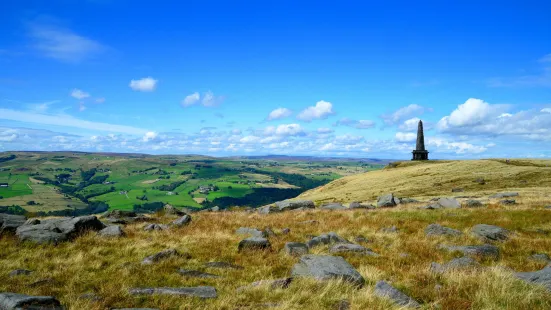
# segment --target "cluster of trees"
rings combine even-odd
[[[178,181],[173,183],[157,186],[152,188],[162,191],[174,191],[176,188],[185,183],[185,181]]]
[[[109,205],[103,202],[90,202],[86,208],[74,209],[68,209],[51,211],[47,211],[29,212],[17,205],[7,206],[0,206],[0,213],[12,214],[19,215],[25,215],[29,217],[38,216],[79,216],[102,213],[109,209]]]
[[[0,163],[3,162],[4,162],[15,159],[16,157],[16,155],[12,155],[14,154],[11,155],[2,157],[0,157]]]
[[[235,206],[244,206],[257,207],[278,201],[295,197],[304,191],[300,189],[291,189],[269,188],[255,188],[253,193],[238,198],[230,197],[221,197],[217,198],[212,201],[205,201],[204,206],[209,207],[220,206],[218,207],[225,208]]]

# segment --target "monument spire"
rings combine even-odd
[[[429,153],[425,148],[424,139],[423,124],[421,120],[420,120],[418,124],[417,138],[416,143],[416,149],[412,152],[413,156],[412,160],[428,160],[428,153]]]

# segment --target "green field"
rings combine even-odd
[[[8,187],[0,187],[0,206],[17,205],[30,212],[85,208],[89,204],[106,203],[110,209],[131,210],[138,206],[162,203],[182,207],[200,208],[205,207],[258,206],[278,200],[293,197],[307,190],[327,183],[343,176],[383,168],[382,164],[356,160],[324,160],[293,158],[274,159],[260,158],[214,158],[202,156],[162,156],[119,154],[57,152],[11,152],[0,154],[0,157],[15,155],[14,159],[0,163],[0,183],[7,183]]]

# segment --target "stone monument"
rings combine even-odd
[[[416,143],[416,149],[412,151],[413,156],[412,160],[428,160],[428,153],[429,153],[425,148],[424,140],[423,125],[422,121],[420,120],[418,124],[417,138]]]

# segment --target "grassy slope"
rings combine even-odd
[[[517,191],[521,193],[539,194],[547,194],[548,190],[551,185],[551,160],[512,160],[508,163],[503,160],[488,160],[446,161],[400,162],[396,167],[345,177],[301,194],[299,198],[310,199],[320,202],[325,201],[339,201],[343,202],[360,201],[372,202],[381,194],[392,192],[401,197],[424,198],[432,196],[452,196],[451,188],[462,188],[466,191],[462,193],[453,193],[453,195],[485,195],[494,193],[498,191]],[[483,178],[487,181],[484,186],[472,181],[478,178]]]

